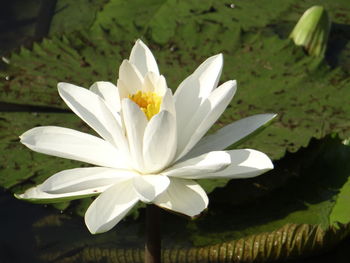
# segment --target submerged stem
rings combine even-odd
[[[145,263],[159,263],[161,262],[160,257],[161,259],[161,249],[160,226],[160,210],[157,206],[153,205],[147,205],[146,210],[146,234],[145,257]]]

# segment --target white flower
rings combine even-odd
[[[77,115],[99,134],[101,138],[74,130],[66,128],[51,126],[33,128],[21,136],[21,142],[33,151],[89,163],[97,167],[69,169],[55,174],[42,184],[28,190],[17,197],[36,202],[53,202],[80,198],[100,194],[89,207],[85,215],[85,222],[91,233],[101,233],[109,230],[119,222],[138,201],[149,203],[193,217],[201,213],[208,206],[208,198],[205,192],[194,179],[211,178],[247,178],[256,176],[273,168],[273,164],[264,153],[249,149],[222,151],[227,147],[245,137],[272,119],[275,114],[264,114],[252,116],[233,123],[208,136],[202,137],[219,117],[230,102],[236,90],[236,81],[228,81],[217,87],[222,68],[223,59],[221,54],[209,58],[181,83],[174,95],[167,86],[165,79],[159,72],[157,64],[151,52],[143,42],[138,40],[132,50],[129,60],[124,60],[119,70],[118,88],[110,82],[96,82],[89,90],[67,83],[58,83],[58,90],[61,97],[72,110]]]

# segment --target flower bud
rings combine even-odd
[[[294,28],[289,37],[293,39],[294,43],[299,46],[303,46],[310,56],[324,56],[328,39],[330,28],[331,23],[327,11],[321,6],[313,6],[304,12],[304,13]]]

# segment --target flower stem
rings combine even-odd
[[[161,262],[160,257],[161,259],[161,250],[160,227],[160,210],[157,206],[153,205],[147,205],[146,208],[146,234],[145,257],[145,263],[159,263]]]

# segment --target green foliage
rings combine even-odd
[[[257,113],[274,112],[278,113],[278,120],[261,134],[242,146],[254,148],[264,151],[274,159],[279,159],[288,151],[294,152],[302,146],[306,146],[312,137],[320,138],[332,132],[339,133],[342,138],[349,137],[349,130],[347,120],[350,115],[350,108],[346,102],[346,98],[350,95],[348,87],[350,80],[341,69],[331,70],[321,62],[305,56],[301,50],[275,36],[262,32],[253,34],[246,34],[242,37],[240,46],[233,50],[225,50],[225,66],[223,74],[223,80],[237,77],[239,88],[237,94],[218,125],[227,124],[234,120]],[[120,46],[99,47],[98,42],[112,43],[110,39],[92,38],[88,39],[85,35],[80,34],[72,39],[56,39],[44,41],[41,46],[35,45],[32,52],[23,49],[19,55],[14,55],[11,59],[11,63],[18,65],[17,71],[11,80],[4,83],[2,88],[7,91],[0,95],[3,101],[24,103],[23,104],[45,105],[65,107],[57,95],[56,86],[57,81],[66,81],[87,87],[97,80],[116,80],[116,63],[122,59],[120,53],[125,53]],[[179,52],[171,52],[165,47],[158,51],[160,65],[167,65],[167,60],[172,62],[163,71],[168,78],[169,87],[175,89],[180,80],[197,66],[203,58],[189,58],[185,47],[179,47],[184,43],[178,42]],[[185,66],[187,73],[182,62],[187,60],[189,65]],[[294,132],[298,127],[298,134]],[[198,54],[202,53],[199,47]],[[25,89],[22,83],[26,83]]]
[[[328,139],[320,141],[313,141],[309,147],[293,154],[289,154],[281,160],[276,162],[275,169],[257,178],[231,181],[225,188],[217,188],[210,196],[211,201],[207,215],[199,220],[190,229],[187,235],[191,237],[195,245],[205,245],[224,242],[228,239],[237,239],[264,232],[271,232],[289,223],[318,225],[324,229],[335,226],[339,223],[346,224],[350,222],[350,215],[347,202],[350,195],[348,183],[350,176],[350,167],[348,163],[350,156],[350,148],[341,144],[339,139]]]
[[[0,151],[1,151],[0,160],[1,171],[0,176],[0,186],[7,188],[11,188],[15,187],[14,190],[20,191],[20,190],[41,182],[49,176],[61,170],[80,166],[81,164],[75,161],[67,160],[62,158],[58,158],[36,153],[28,150],[26,147],[19,143],[19,135],[36,126],[49,125],[72,127],[85,126],[73,114],[61,113],[24,113],[26,112],[14,113],[0,113],[0,128],[1,132]]]
[[[330,214],[330,223],[334,223],[338,222],[343,224],[349,222],[350,209],[350,175],[347,179],[338,181],[335,186],[335,190],[339,185],[343,186],[338,190],[337,194],[337,198],[331,213]],[[334,164],[335,168],[334,172],[339,173],[346,174],[350,174],[350,163],[348,162],[349,158],[348,159],[347,151],[341,153],[340,159],[334,151],[330,150],[327,155],[327,159]],[[348,149],[349,145],[348,143],[346,144]]]
[[[235,31],[241,27],[246,30],[258,27],[264,27],[288,9],[293,1],[291,0],[281,2],[277,0],[270,1],[266,0],[262,1],[246,1],[235,3],[231,1],[218,1],[206,0],[198,2],[188,1],[164,0],[156,0],[148,1],[146,7],[143,1],[137,0],[126,2],[122,0],[111,0],[98,15],[92,30],[106,30],[117,37],[125,39],[125,33],[120,37],[120,32],[126,33],[128,38],[130,33],[134,37],[147,36],[157,43],[166,44],[174,38],[183,38],[187,32],[190,36],[184,40],[193,43],[193,38],[197,38],[193,34],[193,30],[206,34],[210,33],[214,33],[213,28],[226,29],[219,33],[226,33],[223,31]],[[218,34],[210,36],[213,38],[223,38],[227,41],[229,38]],[[234,38],[236,34],[232,34],[230,38]],[[202,43],[198,42],[195,44],[199,45]]]
[[[349,223],[350,205],[350,181],[349,177],[347,181],[344,185],[340,191],[337,198],[336,203],[330,215],[330,218],[331,222]]]
[[[76,0],[72,1],[68,0],[58,0],[56,4],[55,13],[52,19],[50,26],[50,35],[53,36],[58,33],[68,33],[74,31],[86,29],[90,28],[94,22],[96,18],[97,13],[103,7],[107,0],[88,0],[90,1],[82,0]]]
[[[0,84],[4,92],[0,94],[1,101],[30,105],[66,108],[62,101],[57,95],[56,84],[61,80],[87,87],[97,80],[117,81],[117,67],[123,58],[127,57],[132,45],[132,40],[141,34],[150,39],[148,42],[158,59],[162,71],[167,78],[169,87],[174,90],[183,78],[194,70],[205,58],[218,52],[224,52],[225,64],[222,81],[234,78],[238,81],[238,93],[216,127],[227,124],[234,120],[257,113],[274,112],[278,113],[278,120],[258,136],[244,143],[241,147],[254,148],[265,152],[274,159],[280,159],[287,151],[296,152],[301,146],[306,146],[312,137],[321,138],[332,132],[339,133],[342,138],[350,137],[347,123],[350,110],[345,99],[350,96],[348,87],[350,80],[341,69],[332,70],[320,61],[305,56],[302,50],[275,35],[273,31],[254,29],[253,24],[244,14],[252,8],[251,4],[240,2],[233,9],[229,3],[217,1],[204,1],[197,5],[184,1],[179,5],[174,1],[152,1],[145,7],[137,1],[127,2],[114,0],[109,2],[97,16],[91,30],[72,33],[70,35],[46,39],[40,44],[35,43],[31,50],[23,49],[11,56],[10,80]],[[275,19],[287,9],[288,1],[281,5],[273,16],[269,15],[276,2],[263,9],[261,15],[266,19],[259,19],[257,12],[256,26],[264,26]],[[225,185],[227,181],[219,180],[215,182],[202,182],[206,189],[210,191],[216,187]],[[40,125],[59,124],[54,117],[49,117]],[[31,178],[36,171],[16,174],[21,178]],[[19,120],[7,117],[10,126]],[[53,173],[44,168],[42,171],[47,177]],[[241,33],[241,28],[252,31],[249,33]],[[79,120],[72,127],[79,130]],[[13,185],[2,183],[6,188]],[[173,9],[181,10],[175,15]],[[134,16],[136,20],[126,19]],[[233,13],[236,19],[231,19]]]
[[[226,66],[224,70],[224,76],[226,80],[230,74],[238,78],[238,92],[231,104],[232,108],[227,110],[221,120],[222,124],[228,123],[232,121],[254,113],[269,112],[274,112],[278,114],[277,119],[270,127],[240,147],[248,147],[262,150],[274,159],[278,159],[284,155],[286,151],[294,152],[303,146],[307,146],[312,137],[321,138],[333,132],[339,133],[342,138],[349,137],[349,132],[347,122],[350,113],[346,100],[350,79],[341,69],[331,70],[323,62],[305,56],[301,49],[297,48],[275,36],[267,36],[262,33],[253,35],[245,35],[247,39],[239,51],[232,56],[226,56]]]

